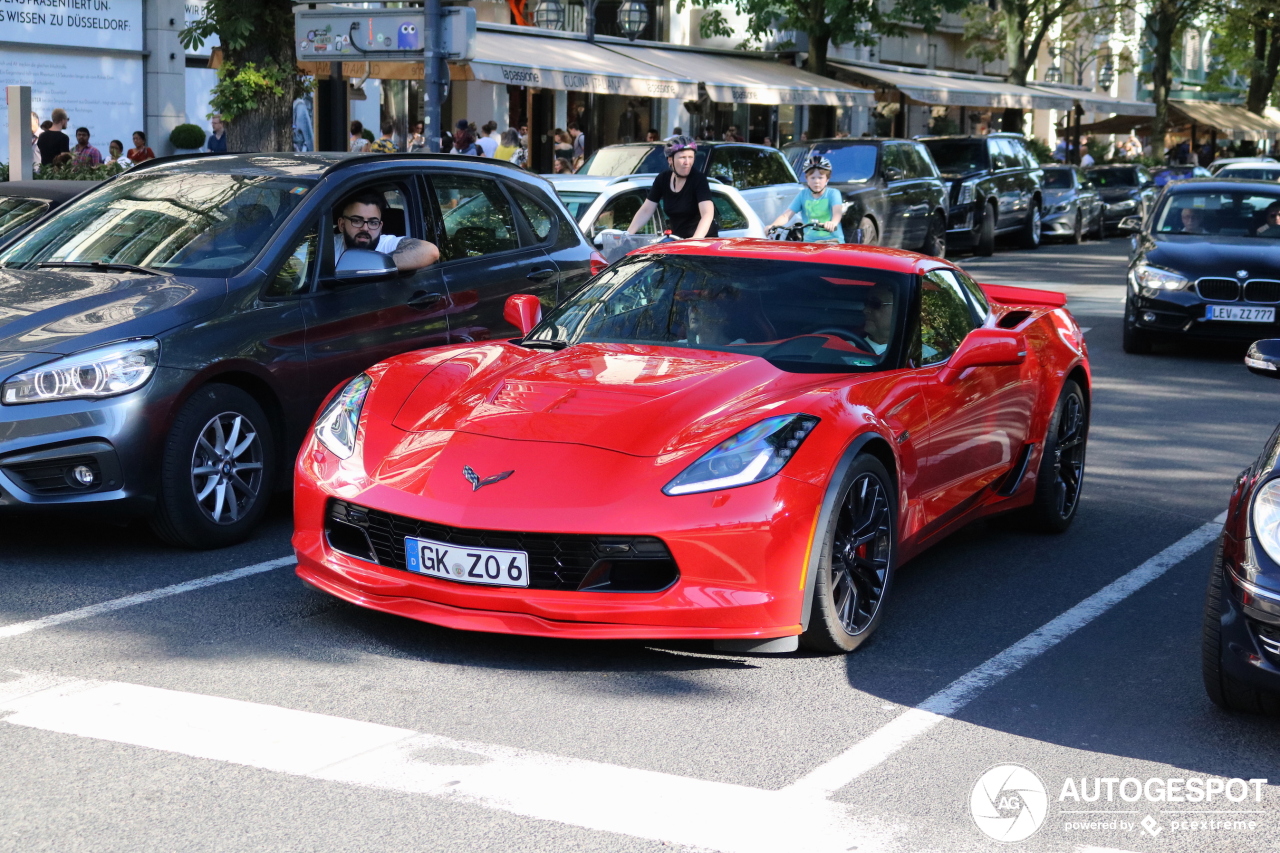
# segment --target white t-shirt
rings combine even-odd
[[[404,237],[389,235],[381,235],[372,250],[388,255],[394,252]],[[340,258],[346,249],[346,245],[344,235],[338,234],[334,236],[335,258],[335,262]]]
[[[475,143],[481,150],[482,156],[490,158],[494,157],[498,144],[496,140],[487,136],[481,136]]]

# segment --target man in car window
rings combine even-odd
[[[1269,204],[1264,213],[1264,221],[1257,231],[1257,236],[1273,238],[1280,238],[1280,201],[1276,201]]]
[[[880,355],[886,351],[893,329],[892,321],[893,315],[894,292],[889,286],[877,284],[870,289],[864,301],[864,328],[865,338],[875,354]]]
[[[339,207],[338,225],[341,233],[334,235],[335,261],[341,258],[346,249],[373,250],[390,256],[399,271],[411,271],[429,266],[439,260],[439,249],[428,241],[382,233],[387,205],[385,197],[379,192],[367,190],[350,195]]]
[[[1205,222],[1204,213],[1200,208],[1189,208],[1181,209],[1181,217],[1182,229],[1181,233],[1186,234],[1202,235],[1208,233],[1205,227]]]

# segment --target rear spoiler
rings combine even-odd
[[[979,285],[983,291],[991,300],[1006,305],[1025,305],[1044,306],[1056,308],[1065,306],[1068,300],[1067,294],[1057,291],[1036,289],[983,283]]]

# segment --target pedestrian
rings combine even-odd
[[[300,96],[293,101],[292,108],[292,135],[293,151],[298,152],[306,152],[314,150],[314,134],[312,114],[312,102],[310,98]]]
[[[53,165],[55,158],[62,153],[69,152],[70,148],[69,140],[64,131],[69,121],[66,111],[60,108],[55,108],[52,113],[48,129],[42,131],[37,140],[37,147],[41,153],[40,161],[42,165]]]
[[[30,115],[31,136],[30,137],[30,146],[32,150],[32,160],[33,166],[38,167],[41,162],[41,158],[38,146],[38,138],[43,129],[38,114],[33,110]]]
[[[134,164],[154,159],[156,155],[152,149],[147,146],[147,141],[146,134],[142,131],[135,131],[132,136],[132,139],[134,147],[128,151],[127,158]]]
[[[363,137],[364,128],[363,124],[358,120],[351,120],[349,127],[349,151],[356,153],[367,153],[370,149],[370,142]]]
[[[81,127],[76,130],[77,145],[72,150],[74,165],[79,166],[98,166],[103,164],[103,158],[100,151],[90,144],[90,131],[85,127]]]
[[[563,157],[556,157],[553,164],[552,174],[571,174],[574,172],[571,161],[567,158]]]
[[[207,141],[206,148],[210,153],[227,153],[227,143],[224,123],[220,114],[214,114],[210,118],[212,132]]]
[[[513,157],[520,148],[518,131],[513,128],[509,128],[501,134],[500,143],[496,149],[493,156],[497,159],[506,162],[514,162]]]
[[[427,151],[427,145],[424,134],[424,130],[425,126],[423,122],[415,122],[412,126],[412,131],[406,144],[406,148],[409,153],[418,153]]]
[[[452,147],[449,153],[460,155],[479,156],[480,150],[476,145],[475,134],[467,120],[463,119],[457,122],[452,139]]]
[[[373,153],[395,153],[397,150],[393,137],[394,131],[394,122],[390,120],[383,120],[380,124],[381,136],[372,143],[369,150]]]
[[[585,151],[586,143],[585,134],[581,129],[577,121],[568,124],[568,132],[571,139],[573,148],[572,153],[572,163],[575,169],[580,168],[585,160]]]
[[[496,121],[491,120],[483,125],[480,130],[475,143],[481,152],[481,156],[493,158],[500,142],[500,138],[496,132],[498,126]]]
[[[112,140],[109,144],[109,153],[107,163],[116,165],[123,169],[130,168],[133,164],[127,156],[125,156],[122,142],[118,140]]]
[[[646,134],[646,142],[660,142],[660,137],[659,132],[655,129],[649,129]]]
[[[57,155],[52,162],[51,168],[55,170],[60,170],[65,169],[71,166],[73,162],[73,155],[69,152],[63,152]]]
[[[773,147],[772,138],[767,136],[763,138],[762,143],[765,147]]]
[[[638,234],[661,204],[668,228],[675,237],[695,239],[718,236],[718,227],[715,216],[715,207],[707,176],[692,169],[696,158],[697,142],[689,137],[681,136],[671,140],[665,148],[670,169],[660,173],[654,181],[646,200],[636,213],[627,229],[628,234]]]
[[[566,159],[572,159],[573,146],[568,133],[562,129],[556,128],[553,133],[553,156],[557,158],[562,157]]]

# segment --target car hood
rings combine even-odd
[[[0,269],[0,352],[36,352],[64,354],[126,338],[151,336],[210,313],[226,295],[226,279],[195,279],[193,283],[168,276],[84,271]]]
[[[1128,199],[1135,199],[1139,197],[1140,193],[1140,188],[1134,187],[1115,187],[1111,188],[1103,188],[1098,190],[1100,197],[1106,202],[1113,202]]]
[[[1145,244],[1145,260],[1154,265],[1172,270],[1193,279],[1203,276],[1219,276],[1236,278],[1238,272],[1243,270],[1247,279],[1261,278],[1280,279],[1280,241],[1245,237],[1210,237],[1186,235],[1157,235]]]
[[[1076,191],[1072,189],[1057,189],[1053,190],[1044,190],[1044,200],[1046,204],[1055,204],[1061,202],[1073,200],[1076,196]]]
[[[665,455],[739,430],[767,416],[803,410],[806,395],[830,384],[830,375],[785,373],[759,357],[679,348],[587,343],[556,352],[532,351],[510,344],[494,344],[467,349],[438,364],[410,390],[390,371],[381,378],[392,398],[375,402],[382,388],[371,397],[371,413],[378,410],[396,428],[413,434],[460,432],[506,439],[578,444],[644,457]]]

